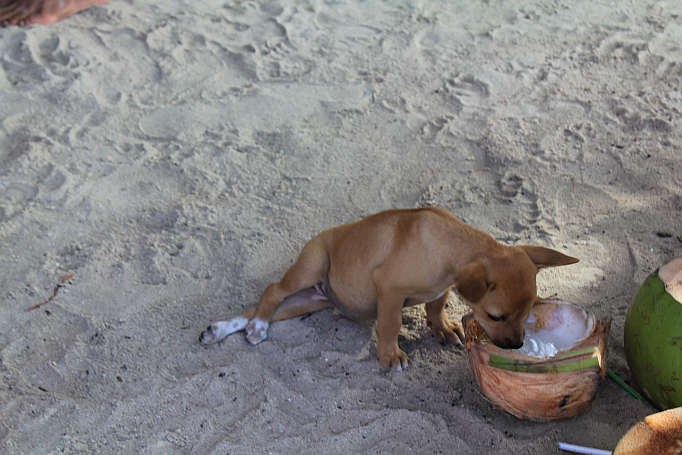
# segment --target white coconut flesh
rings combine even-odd
[[[513,351],[519,354],[537,357],[552,357],[562,351],[570,349],[580,342],[592,332],[595,322],[594,315],[589,315],[580,307],[573,304],[548,302],[535,305],[525,323],[526,329],[523,346]]]
[[[677,258],[659,269],[659,279],[664,283],[666,291],[679,302],[682,303],[682,258]]]

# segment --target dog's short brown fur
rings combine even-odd
[[[279,281],[266,287],[257,307],[249,309],[240,316],[228,321],[215,322],[200,335],[200,343],[211,344],[236,331],[246,329],[248,340],[255,345],[265,339],[270,322],[300,316],[333,305],[345,316],[360,319],[377,318],[377,356],[381,367],[399,370],[407,368],[408,358],[398,345],[398,336],[401,325],[403,308],[424,303],[428,327],[439,341],[459,344],[465,340],[461,324],[448,320],[444,310],[450,290],[454,286],[495,344],[503,348],[518,348],[523,344],[524,323],[536,298],[536,274],[540,268],[571,264],[579,260],[543,247],[502,245],[487,234],[463,223],[444,209],[429,207],[408,210],[390,210],[321,232],[305,245],[296,261]]]

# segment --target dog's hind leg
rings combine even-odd
[[[200,343],[208,345],[219,341],[231,334],[239,331],[244,330],[250,319],[255,311],[255,307],[254,307],[247,310],[239,316],[227,321],[217,321],[208,326],[206,330],[201,333],[199,339]]]
[[[275,310],[270,320],[272,322],[298,317],[321,310],[332,305],[326,298],[319,287],[315,286],[303,290],[286,298]],[[218,321],[211,324],[206,330],[201,333],[199,340],[202,344],[213,344],[223,339],[233,333],[244,330],[249,322],[253,317],[256,311],[256,307],[252,307],[243,312],[240,316],[235,317],[228,321]]]
[[[204,344],[211,344],[221,340],[229,334],[246,329],[247,339],[253,344],[257,344],[265,339],[267,335],[267,330],[271,321],[285,319],[294,317],[322,309],[330,305],[320,286],[326,278],[329,266],[328,254],[322,238],[319,234],[309,241],[303,248],[297,260],[287,271],[279,282],[271,284],[265,289],[257,307],[246,310],[243,314],[229,321],[220,321],[212,324],[200,335],[200,342]]]
[[[329,267],[329,256],[321,234],[313,238],[304,246],[295,263],[289,268],[280,281],[269,285],[263,293],[253,316],[249,321],[246,327],[247,339],[254,345],[264,340],[267,336],[267,329],[276,311],[286,299],[308,289],[312,293],[308,299],[314,301],[322,301],[326,299],[320,286],[325,281]],[[290,311],[294,314],[303,314],[310,312],[307,308],[307,304],[303,304],[303,310],[293,303],[283,310],[286,316]]]

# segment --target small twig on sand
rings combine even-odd
[[[27,311],[30,311],[38,308],[48,303],[53,299],[56,297],[58,290],[62,287],[63,283],[74,276],[74,274],[69,274],[69,275],[62,277],[60,283],[55,286],[52,296],[51,296],[45,301],[39,304],[33,306],[27,309]]]

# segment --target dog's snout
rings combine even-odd
[[[522,338],[520,341],[515,341],[511,339],[507,338],[503,340],[498,340],[494,341],[495,345],[503,349],[518,349],[522,347],[524,343]]]
[[[517,341],[507,340],[508,342],[508,349],[518,349],[522,347],[524,343],[523,344],[523,340]]]

